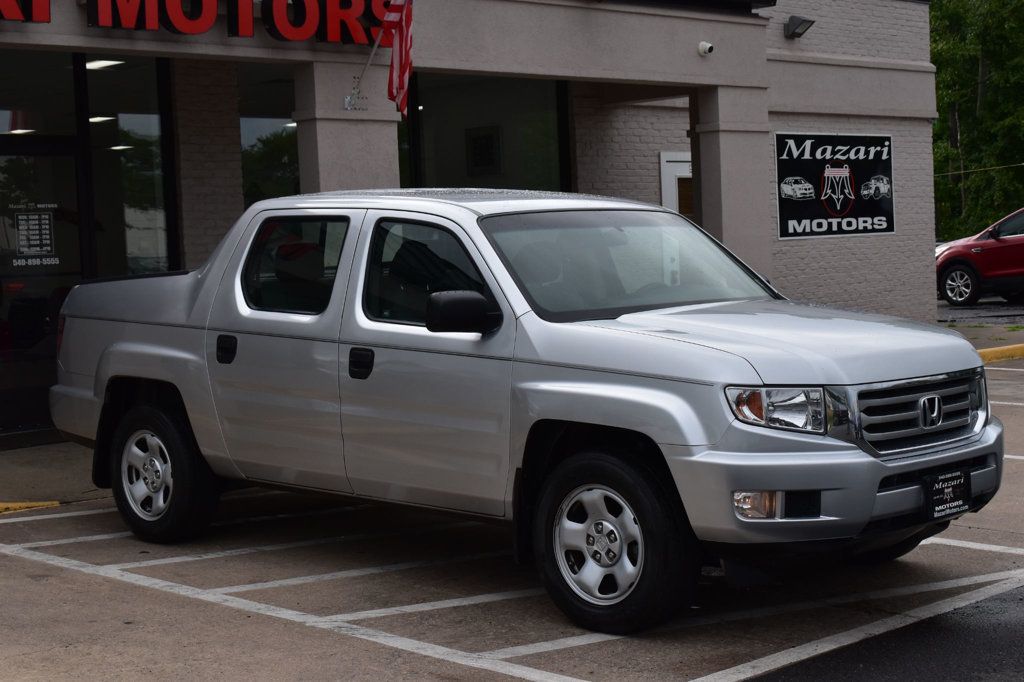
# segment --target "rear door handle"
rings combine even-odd
[[[350,350],[349,359],[349,374],[352,379],[364,380],[368,378],[372,372],[374,364],[375,354],[372,349],[355,347]]]
[[[235,359],[237,352],[237,337],[229,335],[218,335],[216,345],[216,358],[219,364],[231,364]]]

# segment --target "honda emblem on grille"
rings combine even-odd
[[[937,427],[942,423],[943,415],[943,407],[942,398],[937,395],[929,395],[920,399],[919,404],[919,418],[920,426],[924,429],[932,429]]]

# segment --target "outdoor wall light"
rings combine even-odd
[[[794,39],[802,37],[814,24],[814,20],[799,16],[794,15],[789,17],[784,28],[784,34],[787,39]]]
[[[95,116],[89,118],[89,122],[94,124],[106,122],[110,121],[115,120],[115,117],[109,116]]]
[[[36,131],[33,129],[13,129],[7,132],[12,135],[24,135],[33,133]]]

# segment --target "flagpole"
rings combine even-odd
[[[360,74],[357,78],[350,94],[345,97],[344,105],[346,111],[351,111],[355,109],[356,103],[360,93],[361,84],[370,66],[381,43],[385,30],[381,27],[370,53],[369,57]]]

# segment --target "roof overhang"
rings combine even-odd
[[[751,13],[758,8],[775,6],[778,0],[613,0],[622,4],[635,4],[653,6],[673,6],[683,8],[690,8],[711,11],[733,13]]]

